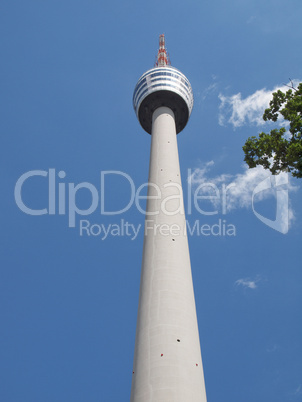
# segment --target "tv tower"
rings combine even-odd
[[[164,35],[160,35],[157,59],[154,68],[144,73],[138,81],[133,94],[133,104],[138,119],[144,130],[151,134],[151,146],[142,266],[132,381],[131,402],[206,402],[206,395],[197,321],[184,209],[176,135],[185,127],[193,108],[193,92],[189,81],[180,71],[171,66],[166,52]]]

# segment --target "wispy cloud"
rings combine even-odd
[[[218,90],[218,84],[219,83],[215,82],[211,84],[201,93],[201,98],[203,102],[210,94],[211,94]]]
[[[213,195],[213,186],[217,192],[222,192],[219,197],[209,197],[209,201],[213,203],[216,207],[221,207],[222,212],[225,213],[240,208],[252,208],[254,202],[258,202],[271,197],[276,197],[277,185],[276,177],[278,178],[278,183],[286,183],[286,188],[289,192],[299,189],[291,183],[291,179],[287,173],[281,172],[278,176],[274,176],[260,165],[252,169],[248,169],[247,165],[244,165],[242,173],[232,174],[222,174],[210,177],[209,172],[214,165],[214,161],[209,161],[200,167],[193,170],[189,178],[188,178],[194,190],[197,188],[200,195]],[[284,215],[280,215],[280,223],[281,233],[287,233],[281,228],[288,228],[290,223],[294,218],[294,212],[288,202],[288,198],[283,198],[279,197],[279,207],[279,211],[285,211]],[[266,185],[259,188],[264,181]],[[256,188],[260,189],[257,192]],[[269,186],[267,184],[268,180]]]
[[[218,187],[224,184],[226,190],[225,191],[227,199],[227,212],[236,209],[236,208],[251,207],[252,197],[253,192],[256,186],[265,179],[269,177],[274,181],[275,176],[274,176],[260,165],[254,168],[250,169],[245,165],[243,165],[243,172],[232,175],[230,174],[222,174],[210,177],[209,173],[214,164],[214,160],[207,162],[200,167],[194,169],[188,179],[194,188],[195,187],[202,185],[202,191],[205,192],[210,191],[210,185],[214,185]],[[272,196],[273,192],[268,190],[269,191],[263,191],[257,194],[257,201],[260,201],[269,197]],[[292,184],[289,177],[288,190],[293,191],[298,188]],[[212,203],[220,202],[220,199],[213,198]],[[288,174],[281,171],[280,176],[284,177]],[[208,182],[209,187],[205,186]]]
[[[240,286],[246,289],[246,288],[251,289],[253,290],[257,288],[257,284],[260,280],[260,277],[255,278],[257,279],[252,280],[249,278],[242,278],[235,281],[235,285],[238,286]]]
[[[277,344],[275,343],[266,348],[266,351],[269,353],[273,353],[280,349],[280,346]]]
[[[251,124],[259,126],[265,124],[262,117],[265,109],[269,106],[269,103],[272,98],[272,93],[278,90],[285,91],[289,89],[287,85],[280,85],[270,90],[264,88],[259,90],[243,99],[240,92],[230,96],[226,96],[220,93],[219,98],[221,102],[219,109],[219,125],[232,124],[234,128],[240,127],[246,124]],[[300,81],[298,80],[293,80],[294,87],[298,85]],[[280,121],[282,125],[282,119]]]
[[[301,400],[300,398],[302,395],[302,384],[299,384],[296,389],[293,390],[289,392],[289,395],[295,398],[291,398],[291,400]]]
[[[255,22],[256,18],[257,17],[253,15],[250,17],[249,18],[247,21],[247,24],[251,24],[251,23]]]
[[[294,392],[294,395],[299,396],[297,395],[301,396],[302,394],[302,385],[300,384],[296,389]]]

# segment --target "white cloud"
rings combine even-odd
[[[272,90],[268,90],[265,88],[259,90],[243,99],[241,93],[238,93],[231,96],[224,96],[223,94],[219,94],[219,98],[221,102],[219,109],[219,124],[224,125],[227,123],[232,124],[235,129],[246,124],[255,124],[258,126],[265,124],[262,117],[265,109],[268,108],[270,100],[272,99],[272,93],[278,90],[285,91],[289,89],[287,85],[279,85]],[[296,86],[299,84],[300,80],[293,80],[293,85]]]
[[[239,286],[243,286],[241,287],[246,288],[253,289],[253,290],[257,288],[257,284],[260,280],[260,278],[258,277],[254,280],[249,279],[251,278],[246,278],[244,279],[242,278],[235,281],[235,285]]]
[[[291,184],[291,176],[282,171],[278,176],[274,176],[260,165],[252,169],[248,169],[247,165],[243,165],[243,172],[232,175],[228,174],[223,174],[213,177],[209,177],[209,172],[215,163],[211,161],[198,168],[194,169],[188,180],[191,184],[194,191],[198,191],[198,195],[213,195],[213,188],[219,193],[219,197],[214,197],[208,200],[217,207],[221,205],[222,212],[225,213],[240,208],[252,208],[252,204],[271,197],[276,198],[276,189],[283,188],[289,192],[299,188]],[[294,214],[287,197],[280,197],[276,200],[279,202],[278,209],[280,213],[278,224],[279,229],[275,229],[283,233],[287,233],[289,225],[294,218]],[[263,186],[259,188],[264,181],[270,185]],[[274,208],[277,202],[274,199]]]

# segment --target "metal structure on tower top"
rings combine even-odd
[[[161,34],[159,38],[159,48],[155,64],[155,67],[162,67],[171,65],[170,59],[165,46],[165,38],[164,34]]]

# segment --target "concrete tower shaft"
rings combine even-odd
[[[171,86],[171,76],[163,75],[171,67],[157,67],[156,71],[162,70],[159,75],[146,80],[146,90],[152,90],[146,98],[156,94],[165,105],[158,104],[152,112],[150,121],[151,145],[144,242],[134,360],[131,395],[131,402],[206,402],[206,398],[193,287],[181,182],[177,142],[177,120],[174,111],[179,98],[183,100],[187,108],[187,117],[179,112],[186,124],[193,105],[192,87],[188,86],[189,102],[185,101],[184,93],[174,100],[173,96],[179,94],[174,90],[161,89],[164,85]],[[140,83],[150,72],[146,72],[141,78],[134,92],[134,104],[140,109],[139,101]],[[140,114],[136,109],[137,115],[143,127],[141,116],[149,118],[144,108]],[[158,91],[154,81],[162,76]],[[169,98],[166,92],[171,93]],[[178,71],[180,77],[184,76]]]

